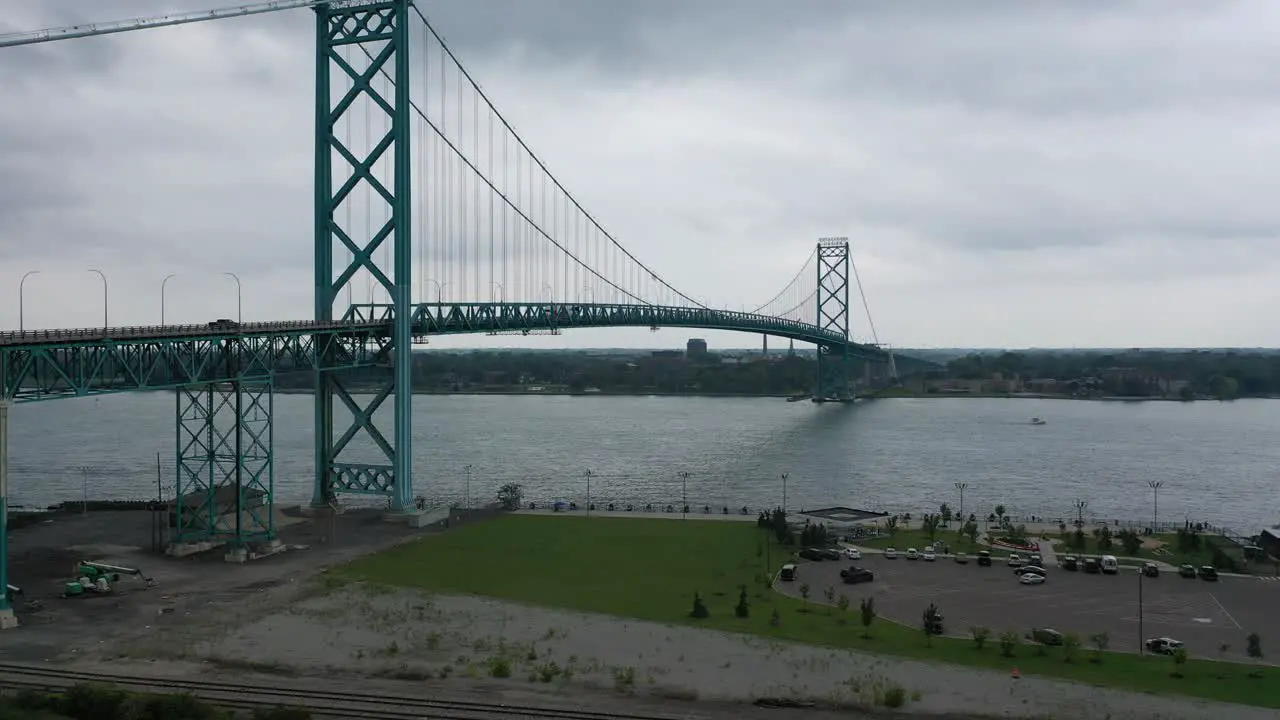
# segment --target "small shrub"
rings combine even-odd
[[[1089,636],[1089,641],[1093,648],[1094,654],[1091,662],[1098,664],[1102,662],[1103,658],[1103,653],[1108,649],[1110,640],[1109,633],[1105,632],[1101,632]]]
[[[488,665],[489,676],[496,678],[507,678],[511,676],[511,668],[510,663],[506,658],[496,657],[490,659]]]
[[[781,626],[781,616],[778,610],[774,608],[771,615],[770,621],[770,625],[775,628]]]
[[[1009,658],[1015,657],[1017,649],[1021,642],[1021,638],[1016,631],[1007,631],[1000,634],[999,639],[999,644],[1002,656]]]
[[[259,709],[254,711],[252,716],[253,720],[311,720],[313,716],[312,711],[302,708],[278,707],[269,709]]]
[[[836,604],[838,610],[843,614],[847,611],[850,605],[850,601],[846,594],[840,594]]]
[[[1183,647],[1177,647],[1172,654],[1172,658],[1175,665],[1175,669],[1171,675],[1176,678],[1183,678],[1182,670],[1189,658],[1187,650]]]
[[[800,585],[799,591],[804,601],[808,601],[811,589],[809,585],[807,583]]]
[[[906,705],[907,695],[905,688],[895,683],[885,688],[881,700],[882,704],[886,707],[891,708],[900,708]]]
[[[836,592],[834,587],[829,586],[823,590],[824,597],[828,606],[827,610],[830,615],[830,613],[835,603],[835,598]]]
[[[870,638],[870,628],[876,616],[876,610],[873,596],[860,600],[860,617],[861,623],[864,629],[862,636],[864,638]]]
[[[740,590],[740,594],[738,602],[734,609],[735,616],[739,618],[745,618],[749,617],[749,604],[747,596],[746,588],[742,587]]]
[[[699,592],[695,592],[692,608],[689,616],[696,619],[703,619],[709,617],[709,610],[700,596]]]
[[[986,643],[991,636],[991,629],[983,626],[975,626],[970,628],[971,635],[977,651],[984,649]]]
[[[1069,632],[1063,635],[1063,651],[1064,661],[1068,663],[1074,662],[1082,644],[1081,639],[1078,634]]]

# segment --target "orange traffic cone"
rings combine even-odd
[[[1020,679],[1020,670],[1015,666],[1012,670],[1011,675],[1012,679]]]

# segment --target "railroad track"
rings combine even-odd
[[[559,718],[565,720],[699,720],[705,716],[693,712],[674,715],[636,714],[452,700],[428,699],[402,695],[349,693],[254,684],[157,678],[0,663],[0,690],[33,690],[59,692],[81,683],[110,684],[129,691],[155,693],[188,693],[217,706],[229,709],[246,710],[284,706],[304,708],[321,717],[358,718],[373,720],[533,720],[540,718]]]

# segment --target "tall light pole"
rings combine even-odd
[[[586,484],[586,505],[587,517],[590,517],[591,509],[591,485],[592,471],[588,468],[585,472]]]
[[[425,278],[424,284],[434,285],[437,290],[437,305],[443,305],[443,288],[449,283],[443,283],[432,278]]]
[[[787,504],[787,481],[790,474],[786,472],[784,472],[780,475],[782,483],[782,509],[785,516]]]
[[[1153,491],[1153,518],[1152,533],[1158,532],[1158,497],[1159,491],[1163,485],[1163,481],[1159,480],[1149,480],[1148,485]]]
[[[161,325],[165,326],[166,291],[167,282],[176,277],[176,274],[168,274],[162,281],[161,287],[160,312]]]
[[[88,272],[96,273],[101,279],[103,284],[104,316],[103,324],[104,334],[109,327],[109,308],[108,281],[104,272],[99,269],[87,269]]]
[[[1144,574],[1140,567],[1137,574],[1138,576],[1138,633],[1139,655],[1144,654],[1145,646],[1144,636],[1143,597]]]
[[[498,304],[505,304],[505,285],[500,282],[491,282],[491,299],[491,303],[495,302]],[[494,289],[498,290],[496,294],[492,292]],[[496,295],[496,300],[493,299]]]
[[[237,296],[237,324],[242,323],[242,288],[241,281],[237,274],[232,272],[223,272],[222,274],[231,278],[235,281]]]
[[[964,505],[964,493],[968,486],[968,482],[955,482],[954,486],[959,492],[959,508],[960,522],[963,529],[966,522],[966,518],[963,513]]]
[[[8,629],[14,627],[16,623],[8,598],[8,530],[7,526],[8,478],[8,422],[10,402],[0,394],[0,629]]]
[[[93,466],[87,465],[83,465],[79,468],[82,473],[83,491],[82,514],[87,515],[88,490],[89,480],[89,474],[97,469]]]
[[[19,292],[19,332],[24,331],[24,289],[25,283],[29,276],[42,272],[38,270],[31,270],[24,273],[20,279]]]
[[[688,504],[687,501],[687,481],[690,475],[689,471],[682,471],[678,473],[682,480],[682,519],[687,519]]]
[[[464,499],[464,507],[468,509],[470,508],[470,484],[473,465],[467,463],[464,467],[465,482]]]
[[[1074,506],[1077,511],[1077,522],[1076,520],[1077,529],[1083,529],[1083,512],[1087,505],[1087,501],[1080,499],[1075,502]]]

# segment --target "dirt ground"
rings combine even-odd
[[[1034,678],[1012,679],[1005,674],[811,647],[739,635],[534,607],[487,599],[346,586],[327,580],[324,568],[427,532],[389,523],[369,512],[341,516],[335,526],[296,519],[279,533],[289,552],[245,565],[228,565],[218,557],[175,560],[150,553],[147,513],[102,513],[58,519],[13,533],[14,579],[36,604],[20,612],[23,628],[0,634],[0,657],[7,661],[67,662],[79,667],[178,676],[266,676],[271,682],[316,683],[367,692],[386,686],[388,692],[499,696],[510,702],[532,701],[722,717],[791,716],[791,711],[744,710],[740,704],[766,695],[877,709],[894,686],[904,689],[906,713],[939,717],[1250,719],[1275,718],[1274,711],[1123,692]],[[76,559],[93,556],[117,564],[142,567],[158,581],[153,590],[121,583],[119,594],[70,601],[55,598]],[[827,714],[808,710],[798,716],[816,719]]]

